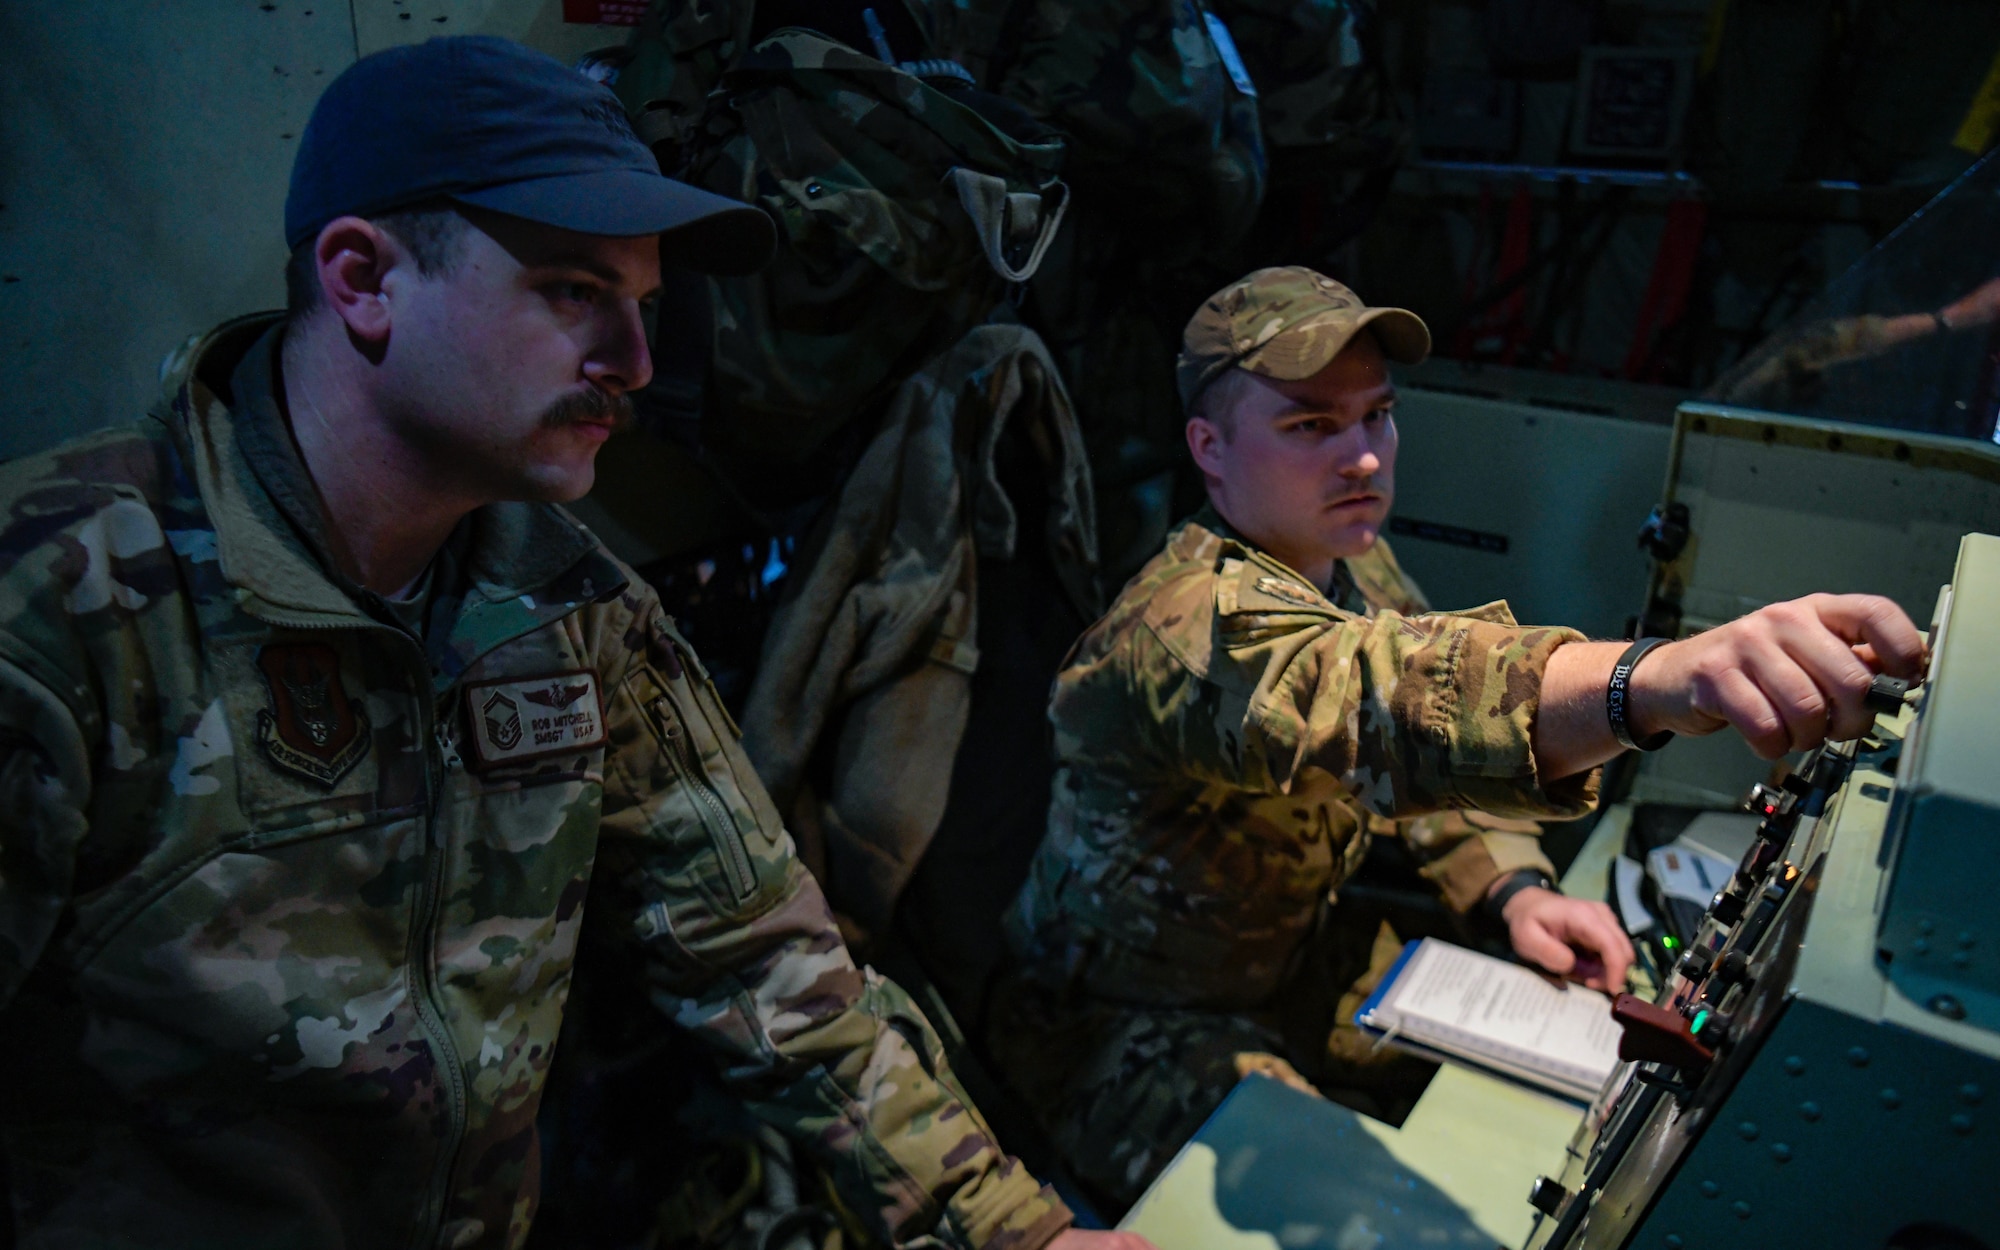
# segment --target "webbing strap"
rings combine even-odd
[[[1070,200],[1065,185],[1059,181],[1050,183],[1043,193],[1010,193],[1004,178],[963,167],[952,167],[946,175],[973,225],[990,265],[999,276],[1010,282],[1026,282],[1034,275],[1055,237]],[[1035,223],[1039,228],[1035,243],[1018,270],[1007,261],[1007,249],[1016,224]],[[1055,192],[1053,209],[1048,208],[1049,188]]]

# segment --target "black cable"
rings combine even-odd
[[[1571,239],[1561,238],[1534,253],[1519,270],[1489,287],[1471,300],[1449,320],[1444,322],[1433,336],[1436,342],[1448,342],[1477,317],[1507,298],[1536,277],[1558,253],[1572,245]],[[1594,202],[1579,227],[1588,227],[1606,212],[1609,201],[1608,197]]]
[[[1588,241],[1580,245],[1570,272],[1568,288],[1555,297],[1554,310],[1549,313],[1549,338],[1552,351],[1557,320],[1575,307],[1584,297],[1590,278],[1623,221],[1632,195],[1632,187],[1614,186],[1607,190],[1605,212],[1597,221]],[[1568,353],[1573,360],[1578,354],[1577,342],[1581,332],[1581,325],[1570,337]]]
[[[1550,262],[1549,276],[1533,321],[1533,328],[1526,339],[1521,352],[1521,362],[1536,367],[1545,359],[1553,340],[1554,324],[1576,271],[1575,261],[1583,232],[1576,221],[1578,185],[1574,179],[1562,178],[1556,185],[1555,203],[1557,250]]]

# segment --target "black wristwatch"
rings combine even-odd
[[[1531,868],[1516,871],[1502,878],[1498,886],[1490,891],[1481,904],[1482,913],[1491,923],[1504,927],[1503,911],[1506,904],[1517,894],[1526,889],[1539,888],[1556,891],[1557,883],[1545,871]]]

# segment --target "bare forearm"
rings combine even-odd
[[[1539,708],[1533,730],[1533,751],[1544,782],[1578,774],[1610,759],[1623,750],[1611,732],[1605,706],[1605,693],[1613,668],[1627,644],[1618,642],[1574,642],[1558,648],[1549,658],[1541,689]]]

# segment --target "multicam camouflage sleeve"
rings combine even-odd
[[[1539,824],[1525,819],[1503,817],[1477,811],[1454,811],[1426,815],[1396,822],[1394,832],[1414,852],[1421,865],[1420,872],[1437,886],[1448,906],[1461,913],[1472,911],[1497,879],[1523,869],[1537,869],[1555,878],[1557,871],[1541,850]]]
[[[1395,835],[1415,854],[1423,873],[1456,912],[1470,912],[1501,877],[1531,867],[1556,877],[1556,868],[1542,852],[1542,826],[1533,821],[1481,812],[1434,812],[1425,816],[1387,822],[1373,832],[1378,836]],[[1433,614],[1430,601],[1405,571],[1385,538],[1358,556],[1347,556],[1346,565],[1359,593],[1371,603],[1412,617]]]
[[[1538,869],[1554,877],[1555,869],[1540,850],[1540,826],[1532,821],[1476,811],[1446,811],[1388,823],[1373,831],[1378,837],[1394,833],[1418,858],[1423,875],[1438,887],[1447,904],[1463,914],[1476,906],[1496,879],[1522,869]],[[1367,552],[1344,561],[1357,590],[1368,603],[1410,616],[1434,613],[1427,597],[1403,569],[1386,539],[1377,541]],[[1497,609],[1478,609],[1490,619],[1500,619]]]
[[[1051,707],[1063,760],[1088,762],[1105,749],[1146,753],[1153,760],[1101,761],[1110,772],[1129,776],[1169,770],[1264,793],[1288,793],[1303,768],[1324,769],[1373,813],[1390,819],[1470,807],[1501,815],[1581,815],[1595,800],[1596,774],[1553,780],[1539,777],[1530,741],[1543,671],[1554,649],[1581,636],[1567,629],[1518,626],[1499,608],[1461,615],[1383,612],[1368,618],[1336,609],[1275,562],[1220,554],[1220,571],[1211,576],[1171,576],[1151,594],[1122,596],[1135,609],[1121,621],[1117,610],[1083,639],[1058,684]],[[1105,730],[1100,737],[1075,732],[1092,724]]]
[[[720,1053],[725,1075],[759,1115],[828,1163],[845,1199],[891,1245],[1034,1250],[1070,1224],[1069,1211],[996,1142],[951,1073],[936,1034],[903,990],[852,961],[817,883],[797,860],[790,838],[741,749],[735,727],[686,644],[653,606],[650,626],[615,693],[610,712],[599,873],[612,873],[647,959],[654,1002]]]

